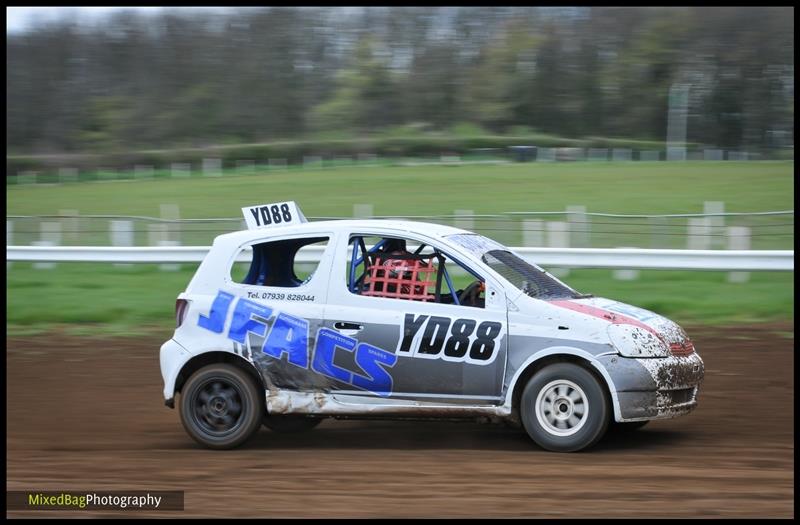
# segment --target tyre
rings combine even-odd
[[[298,433],[311,430],[321,423],[322,418],[313,418],[300,415],[265,415],[262,422],[265,427],[277,433]]]
[[[219,363],[205,366],[194,373],[187,381],[182,390],[179,406],[181,421],[188,434],[198,442],[210,448],[219,449],[230,449],[241,445],[258,430],[265,410],[264,403],[264,393],[254,379],[243,370],[230,364]]]
[[[521,398],[520,413],[524,428],[535,443],[547,450],[559,452],[574,452],[588,448],[595,444],[605,433],[609,424],[610,414],[609,404],[603,386],[591,372],[577,365],[569,363],[557,363],[545,367],[534,375],[525,387]]]

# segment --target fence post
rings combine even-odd
[[[706,250],[710,249],[711,240],[710,233],[710,222],[708,217],[704,217],[700,218],[692,218],[688,219],[687,243],[687,249],[694,250]]]
[[[539,148],[537,152],[536,161],[539,162],[553,162],[555,159],[555,152],[554,148]]]
[[[374,209],[373,204],[353,204],[353,218],[368,218],[374,216]]]
[[[640,153],[640,160],[650,162],[657,162],[661,160],[661,150],[645,150]]]
[[[181,269],[181,265],[177,263],[164,263],[159,266],[160,271],[178,271]],[[158,246],[180,246],[180,242],[173,240],[163,240],[158,243]]]
[[[581,248],[589,247],[590,219],[586,212],[586,206],[578,205],[569,205],[566,207],[569,230],[573,235],[573,246]]]
[[[7,220],[7,246],[12,246],[13,244],[13,225],[14,225],[13,221],[11,221]],[[7,269],[11,269],[12,263],[7,261]]]
[[[523,246],[528,247],[540,247],[544,246],[544,221],[536,219],[527,219],[522,221],[523,235]]]
[[[169,226],[166,224],[148,224],[148,246],[179,246],[179,242],[169,239]],[[159,271],[176,271],[180,269],[180,264],[170,263],[164,263],[159,265]]]
[[[719,149],[703,149],[703,160],[708,161],[719,161],[723,160],[723,151]]]
[[[163,229],[162,228],[163,236],[158,239],[156,243],[150,245],[161,246],[180,246],[180,225],[176,222],[162,223]],[[177,221],[180,219],[179,206],[176,204],[160,204],[160,218],[171,221]],[[164,271],[176,271],[180,270],[180,264],[161,264],[160,269]]]
[[[209,177],[217,177],[222,176],[221,165],[221,160],[217,158],[204,158],[202,162],[202,167],[203,175]]]
[[[170,221],[176,221],[180,219],[179,206],[176,204],[163,204],[163,203],[159,205],[160,217],[162,219]]]
[[[310,156],[303,156],[303,169],[311,169],[321,167],[322,163],[322,157],[318,156]]]
[[[78,240],[79,232],[79,225],[78,210],[70,209],[59,210],[59,215],[62,216],[61,222],[64,226],[64,238],[67,243],[73,243]]]
[[[454,215],[459,216],[465,216],[463,217],[456,217],[454,220],[454,227],[469,231],[474,231],[475,227],[474,212],[473,210],[461,209],[454,210]]]
[[[592,161],[608,161],[608,150],[605,148],[588,148],[587,160]]]
[[[632,160],[632,153],[631,149],[623,148],[613,148],[612,151],[612,157],[614,161],[621,161],[626,162]]]
[[[736,151],[727,151],[727,160],[732,161],[746,161],[748,156],[746,152]]]
[[[42,222],[40,226],[41,228],[41,240],[32,244],[35,246],[57,246],[61,245],[62,234],[60,222]],[[33,268],[38,269],[53,269],[56,267],[56,263],[50,262],[38,262],[33,264]]]
[[[185,163],[172,163],[170,166],[171,171],[170,174],[171,178],[184,178],[191,177],[191,164]]]
[[[570,244],[570,237],[569,224],[566,222],[551,221],[553,222],[547,222],[547,243],[548,247],[557,248],[568,248]],[[548,270],[552,274],[557,277],[565,277],[569,275],[569,269],[565,268],[553,268]]]
[[[751,235],[749,227],[737,226],[732,226],[727,228],[727,233],[728,249],[733,250],[751,250]],[[727,281],[733,283],[743,283],[748,281],[750,276],[749,272],[733,271],[728,273]]]
[[[110,233],[112,246],[134,246],[134,241],[133,222],[128,220],[110,220]],[[119,267],[130,267],[132,263],[114,263],[114,266]]]
[[[725,235],[725,217],[721,215],[714,215],[707,218],[709,222],[711,239],[711,248],[723,248],[725,245],[724,233]],[[704,214],[719,214],[724,213],[724,202],[718,201],[704,201]]]
[[[159,246],[162,241],[166,240],[166,225],[158,223],[152,223],[147,225],[147,244],[152,247]]]
[[[613,279],[616,280],[627,281],[638,280],[641,272],[637,269],[615,269],[612,274]],[[634,247],[617,247],[620,249],[634,249]]]

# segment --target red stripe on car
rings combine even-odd
[[[568,300],[554,300],[548,302],[551,304],[582,313],[588,315],[606,320],[613,324],[626,324],[636,326],[645,330],[651,333],[663,341],[662,336],[653,328],[635,319],[618,313],[608,311],[597,307],[575,302]]]

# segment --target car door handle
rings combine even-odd
[[[334,328],[338,330],[352,330],[359,331],[363,329],[363,325],[357,323],[347,322],[334,322]]]

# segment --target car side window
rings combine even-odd
[[[329,237],[307,237],[302,238],[278,240],[251,244],[243,247],[236,258],[231,268],[230,275],[233,281],[242,284],[262,286],[292,288],[301,286],[311,280],[319,264],[320,257],[329,241]]]
[[[346,275],[348,290],[354,294],[364,296],[425,302],[432,302],[484,308],[485,300],[483,293],[485,289],[484,280],[437,248],[416,241],[398,237],[384,237],[354,234],[350,237]]]

